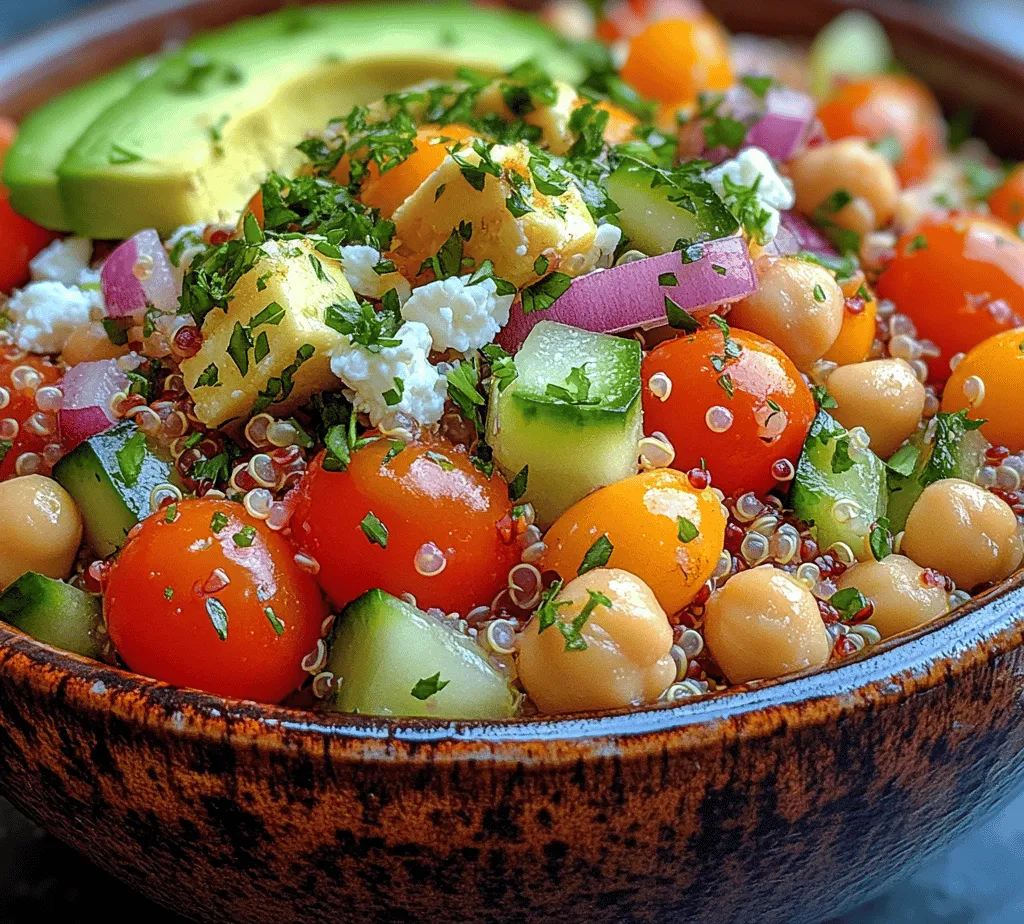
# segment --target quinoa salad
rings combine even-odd
[[[75,89],[0,132],[5,160],[0,226],[0,619],[47,644],[163,681],[241,699],[349,714],[492,720],[666,705],[824,666],[940,618],[1020,569],[1024,548],[1024,167],[996,159],[961,117],[946,119],[930,89],[898,66],[882,27],[865,14],[843,14],[806,47],[728,33],[696,3],[679,0],[556,1],[537,16],[461,4],[316,7],[236,23]],[[389,17],[363,48],[338,45],[358,21]]]

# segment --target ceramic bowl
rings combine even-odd
[[[1024,576],[1018,576],[934,625],[829,669],[669,709],[502,725],[320,716],[177,689],[48,648],[12,631],[0,630],[0,773],[5,795],[44,827],[156,900],[198,920],[233,922],[571,921],[610,922],[812,922],[853,907],[946,843],[1024,781]],[[101,10],[0,52],[0,111],[16,116],[58,89],[145,50],[191,26],[211,25],[273,4],[238,0],[143,0]],[[1024,109],[1024,66],[932,20],[920,10],[881,6],[901,60],[932,83],[947,104],[976,107],[981,130],[1003,154],[1022,154],[1018,120]],[[834,2],[719,2],[708,4],[732,29],[809,36],[840,9]]]

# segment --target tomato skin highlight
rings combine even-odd
[[[194,687],[221,695],[276,703],[299,687],[306,676],[300,662],[316,645],[327,610],[315,579],[296,564],[293,551],[286,539],[249,515],[241,504],[223,500],[194,499],[177,502],[173,516],[165,509],[145,519],[130,535],[106,582],[104,601],[105,622],[117,651],[133,671],[177,685]],[[218,629],[218,603],[227,617]]]
[[[505,481],[496,475],[489,479],[472,465],[466,452],[438,438],[407,445],[385,463],[394,441],[381,438],[354,452],[346,472],[331,472],[323,468],[323,454],[311,464],[297,490],[297,502],[291,522],[293,542],[319,563],[318,581],[335,605],[341,607],[369,589],[380,588],[394,595],[412,592],[421,608],[436,607],[466,615],[475,605],[488,604],[507,583],[508,570],[520,560],[520,549],[514,541],[505,542],[499,523],[511,531],[511,506]],[[443,571],[424,575],[415,568],[417,550],[431,542],[445,555]],[[387,548],[370,541],[361,523],[371,514],[387,529]]]
[[[762,495],[777,484],[771,469],[775,462],[784,458],[795,465],[814,416],[814,402],[806,383],[790,359],[773,343],[748,331],[731,328],[730,337],[741,349],[739,356],[721,364],[725,346],[723,331],[713,327],[660,344],[645,357],[641,374],[646,433],[664,432],[675,449],[674,468],[685,471],[705,465],[711,474],[712,484],[727,495],[750,490]],[[707,416],[712,407],[726,408],[732,415],[732,423],[722,433],[710,429]],[[660,400],[650,386],[652,376],[661,372],[674,383],[666,400]],[[732,385],[732,398],[719,380],[727,373]]]
[[[931,379],[941,382],[950,376],[949,360],[957,353],[966,353],[989,336],[1024,324],[1024,243],[1000,222],[981,217],[959,216],[925,225],[904,235],[897,243],[896,256],[877,281],[877,297],[892,300],[900,312],[909,316],[916,326],[918,339],[930,339],[941,349],[939,357],[926,357]]]
[[[930,171],[943,146],[943,127],[940,109],[931,91],[923,83],[908,75],[882,74],[840,85],[833,96],[819,107],[818,116],[831,140],[849,137],[863,137],[874,143],[894,139],[900,145],[900,156],[894,164],[901,183],[908,186],[923,179]]]

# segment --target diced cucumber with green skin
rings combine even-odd
[[[553,522],[563,511],[595,489],[621,480],[637,472],[638,447],[643,431],[640,373],[641,349],[635,340],[586,331],[544,320],[535,326],[515,357],[518,378],[501,391],[497,382],[493,385],[487,423],[488,440],[499,468],[510,481],[528,465],[526,492],[519,500],[534,505],[537,523],[543,528]],[[582,368],[590,384],[585,404],[559,400],[575,370]]]
[[[887,514],[886,465],[870,450],[855,450],[852,466],[844,471],[833,472],[833,460],[839,443],[846,438],[847,431],[824,411],[819,411],[813,422],[798,463],[790,498],[792,508],[797,516],[813,527],[818,545],[823,552],[838,542],[847,544],[859,560],[867,560],[871,553],[866,541],[873,523]],[[837,517],[836,504],[840,501],[849,501],[856,505],[856,509],[840,508],[841,515]]]
[[[27,572],[7,588],[0,597],[0,619],[38,640],[60,649],[95,658],[101,654],[102,646],[97,639],[96,632],[102,621],[102,606],[100,597],[87,593],[66,583],[32,572]]]
[[[887,515],[892,533],[904,530],[908,514],[926,486],[923,476],[934,451],[934,434],[931,427],[924,427],[912,436],[907,445],[916,449],[918,453],[913,471],[906,477],[891,470],[887,473],[889,493]],[[962,433],[955,446],[950,447],[953,466],[944,476],[974,481],[985,462],[986,452],[990,445],[978,429]]]
[[[326,666],[340,683],[332,707],[334,711],[377,715],[455,719],[504,719],[514,716],[519,706],[519,696],[502,673],[490,664],[486,655],[474,641],[438,619],[376,588],[353,600],[337,618],[331,635]]]
[[[180,478],[170,456],[159,451],[131,421],[125,421],[109,430],[91,437],[62,459],[53,469],[53,476],[74,498],[83,518],[86,545],[104,559],[120,549],[129,531],[143,518],[151,513],[151,497],[154,487],[169,483],[181,488]]]
[[[618,222],[631,247],[650,255],[672,251],[679,240],[715,239],[732,233],[738,227],[735,219],[710,185],[702,181],[694,181],[693,191],[699,193],[693,212],[669,198],[680,192],[670,184],[658,184],[658,172],[634,160],[623,161],[606,179],[606,190],[619,209]]]

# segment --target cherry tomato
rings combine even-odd
[[[1003,184],[994,191],[989,198],[988,203],[993,214],[1015,228],[1024,222],[1024,164],[1019,164],[1011,170]]]
[[[750,490],[762,495],[778,483],[772,467],[781,460],[796,463],[815,412],[812,395],[792,361],[773,343],[750,332],[732,328],[727,354],[724,333],[716,326],[660,344],[646,356],[642,367],[643,401],[646,433],[663,432],[676,449],[673,467],[685,471],[706,465],[714,485],[727,495]]]
[[[714,571],[723,548],[726,520],[721,504],[700,471],[696,486],[685,473],[661,468],[636,475],[592,492],[563,513],[544,536],[547,548],[542,568],[555,571],[567,582],[575,577],[590,547],[604,535],[613,547],[607,566],[622,569],[638,576],[651,588],[665,612],[671,615],[689,604]]]
[[[326,471],[322,456],[310,467],[298,489],[298,502],[292,519],[293,537],[300,548],[319,563],[318,581],[335,604],[341,607],[368,589],[379,588],[396,595],[411,592],[421,607],[436,607],[465,614],[476,605],[488,604],[507,583],[508,570],[519,561],[519,548],[512,539],[511,505],[505,483],[498,475],[488,478],[473,466],[466,453],[437,438],[406,446],[388,439],[379,439],[353,453],[346,472]]]
[[[873,142],[893,143],[894,165],[901,182],[905,186],[918,182],[928,174],[943,146],[943,123],[940,109],[931,91],[918,80],[908,75],[882,74],[840,85],[833,96],[819,108],[818,116],[831,140],[848,137],[864,137]]]
[[[974,347],[959,363],[947,382],[942,399],[942,411],[952,413],[970,407],[969,417],[988,420],[980,430],[992,444],[1004,446],[1015,452],[1024,450],[1024,415],[1020,410],[1020,400],[1024,392],[1024,327],[995,334]]]
[[[45,447],[57,444],[56,419],[52,411],[41,412],[36,401],[36,394],[39,388],[56,384],[62,377],[61,371],[47,358],[25,354],[13,346],[0,351],[0,482],[18,474],[17,461],[24,453],[38,454],[33,472],[48,475],[53,464],[44,453]]]
[[[1024,324],[1024,243],[999,222],[972,216],[958,216],[925,225],[905,235],[897,242],[896,255],[877,283],[877,296],[892,300],[916,325],[918,338],[931,340],[940,349],[939,357],[926,357],[931,377],[942,382],[950,375],[949,360],[957,353],[966,353],[989,335]]]
[[[364,204],[379,209],[384,217],[390,218],[394,213],[442,163],[455,143],[473,137],[473,133],[465,126],[451,124],[443,126],[424,126],[419,129],[413,142],[414,150],[404,161],[382,173],[374,161],[370,161],[361,185],[359,197]],[[345,155],[331,174],[332,178],[343,185],[349,182],[350,159]]]
[[[609,112],[609,120],[604,132],[604,137],[607,143],[614,145],[637,140],[634,130],[639,124],[639,120],[628,111],[606,100],[595,103],[597,109]]]
[[[621,71],[621,77],[643,95],[666,104],[678,106],[694,103],[701,92],[726,89],[732,85],[733,79],[727,35],[719,23],[707,14],[691,18],[667,19],[653,23],[633,39],[626,62]]]
[[[149,517],[131,532],[104,586],[105,623],[118,653],[133,671],[174,684],[194,687],[222,695],[276,703],[301,685],[305,675],[300,662],[316,645],[327,610],[314,577],[297,566],[293,550],[286,539],[247,513],[242,505],[225,500],[197,499],[181,501]]]
[[[845,299],[843,322],[838,338],[822,359],[842,365],[858,363],[864,361],[869,356],[876,332],[877,302],[873,297],[866,301],[861,296],[855,295]]]
[[[0,186],[0,241],[4,242],[0,250],[0,292],[8,292],[25,284],[30,278],[29,261],[41,250],[60,235],[47,230],[16,213],[10,205],[6,188]],[[7,151],[13,143],[17,129],[10,120],[0,118],[0,169]]]

